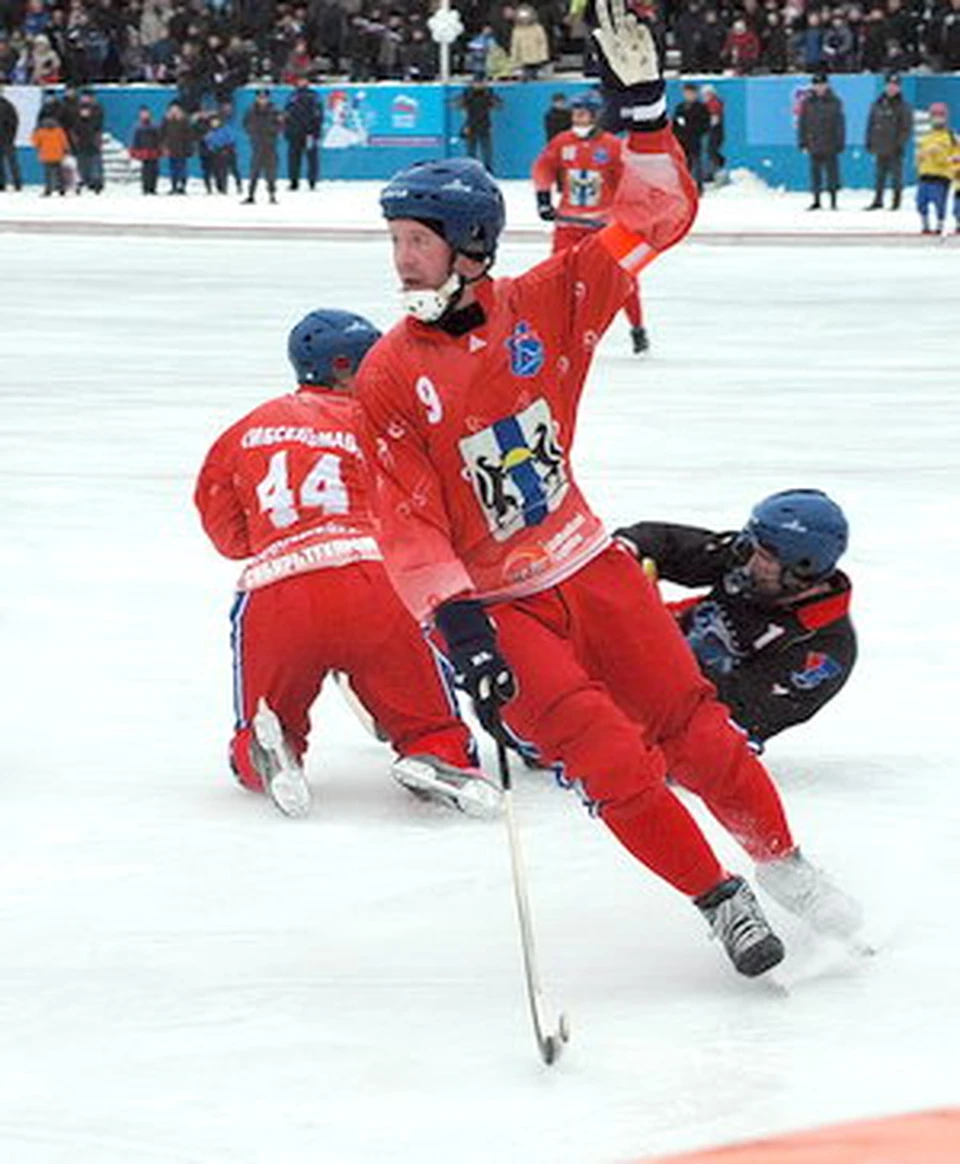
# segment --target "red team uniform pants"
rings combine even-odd
[[[473,764],[473,741],[442,678],[439,664],[418,627],[392,589],[381,562],[362,562],[301,574],[237,596],[231,615],[234,670],[234,701],[237,724],[231,746],[231,762],[242,784],[260,792],[263,784],[250,759],[251,721],[263,696],[281,720],[288,742],[300,758],[306,752],[310,709],[329,670],[345,672],[358,698],[401,755],[428,754],[461,768]]]
[[[667,777],[701,797],[712,813],[758,862],[788,853],[793,844],[778,793],[770,777],[699,670],[696,660],[654,587],[630,553],[613,545],[566,581],[533,597],[490,606],[503,652],[517,676],[518,694],[503,710],[511,731],[535,746],[546,763],[559,763],[559,782],[574,789],[634,856],[681,891],[693,897],[712,889],[726,874],[693,817],[668,785]]]
[[[560,224],[555,226],[553,235],[552,252],[554,254],[564,251],[576,245],[594,231],[573,225]],[[622,307],[632,327],[643,327],[642,304],[640,294],[639,282],[635,279],[633,283],[633,289]]]

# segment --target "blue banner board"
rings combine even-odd
[[[316,85],[324,110],[320,175],[334,179],[385,179],[414,160],[464,154],[461,84],[343,84]],[[749,169],[775,188],[806,189],[808,161],[796,146],[796,120],[810,78],[801,74],[779,76],[691,78],[698,83],[711,83],[724,103],[728,167]],[[549,81],[504,83],[493,86],[501,103],[493,112],[493,170],[500,178],[527,179],[532,162],[546,141],[542,122],[555,92],[569,96],[593,85],[584,79],[566,78]],[[830,82],[845,106],[848,145],[841,160],[843,185],[868,188],[873,183],[873,161],[863,146],[869,106],[883,88],[883,77],[867,74],[835,75]],[[97,86],[95,91],[104,108],[107,132],[128,147],[141,105],[149,108],[158,122],[176,93],[172,87],[138,86]],[[933,101],[945,101],[952,110],[952,125],[960,127],[960,74],[905,75],[903,94],[915,107],[924,109]],[[22,111],[19,155],[26,182],[39,183],[42,173],[28,144],[40,95],[33,87],[8,87],[6,91]],[[255,94],[254,86],[236,92],[233,113],[241,172],[249,171],[249,145],[241,121]],[[671,111],[681,100],[681,79],[670,79],[667,94]],[[291,92],[289,86],[274,86],[273,99],[282,108]],[[286,151],[280,146],[280,174],[285,175]],[[912,159],[908,152],[907,179],[913,179]],[[193,158],[190,171],[195,177],[200,171]]]

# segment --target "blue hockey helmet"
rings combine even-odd
[[[570,110],[576,110],[580,109],[589,111],[596,117],[598,117],[604,104],[599,95],[594,91],[588,90],[577,93],[570,102]]]
[[[452,158],[415,163],[396,174],[381,192],[380,205],[385,219],[414,219],[426,222],[456,251],[477,260],[494,258],[499,237],[505,225],[505,204],[499,187],[481,163],[471,158]]]
[[[365,318],[350,312],[334,309],[319,309],[309,313],[291,330],[288,340],[288,355],[296,373],[298,383],[334,387],[341,376],[355,373],[363,357],[380,336],[379,330]]]
[[[819,489],[796,489],[776,493],[759,502],[754,508],[738,540],[747,546],[759,546],[774,555],[782,567],[784,585],[792,589],[822,580],[832,572],[848,545],[848,522],[840,506]]]

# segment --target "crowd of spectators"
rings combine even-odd
[[[440,57],[430,32],[431,0],[0,0],[0,82],[48,85],[147,81],[177,84],[184,107],[194,110],[207,95],[216,101],[229,100],[234,90],[250,81],[292,82],[301,75],[316,81],[328,76],[359,81],[436,79]],[[827,70],[833,72],[960,69],[960,0],[660,0],[659,16],[670,57],[681,73],[747,73]],[[495,79],[532,79],[559,65],[591,72],[591,52],[583,18],[589,0],[541,0],[516,4],[487,0],[452,0],[465,29],[452,48],[453,71]]]

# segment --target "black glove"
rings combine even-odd
[[[517,685],[510,667],[499,651],[494,628],[479,601],[471,599],[453,599],[442,604],[436,611],[435,621],[448,646],[448,654],[454,668],[456,685],[469,695],[480,723],[492,736],[503,736],[499,709],[516,695]]]
[[[553,221],[556,217],[556,211],[552,204],[551,195],[549,191],[537,191],[536,196],[538,213],[540,218],[545,221]]]

